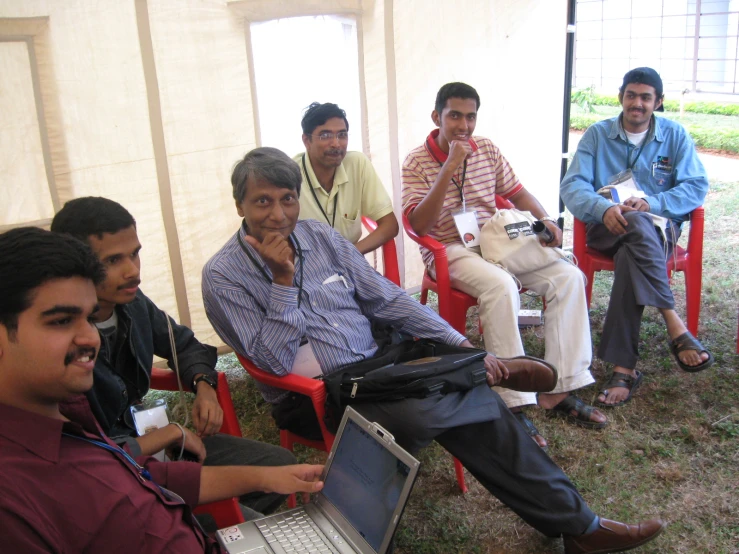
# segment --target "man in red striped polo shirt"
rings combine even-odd
[[[427,235],[446,245],[452,287],[478,298],[486,349],[503,358],[524,355],[517,319],[520,304],[518,286],[507,272],[482,258],[479,246],[467,246],[462,241],[453,216],[461,211],[473,212],[480,228],[496,211],[496,194],[509,201],[519,210],[528,211],[547,226],[554,238],[543,246],[552,247],[562,244],[562,232],[533,195],[525,189],[500,151],[488,138],[473,136],[480,99],[475,89],[463,83],[448,83],[439,90],[432,119],[438,129],[433,130],[423,144],[410,152],[402,165],[403,208],[414,231],[422,236]],[[605,415],[585,403],[570,392],[595,382],[589,370],[592,356],[591,336],[582,274],[575,266],[560,260],[542,269],[515,275],[523,286],[539,294],[546,300],[545,325],[545,359],[559,369],[560,380],[552,393],[536,396],[532,393],[497,390],[536,443],[545,448],[547,443],[522,410],[522,406],[536,404],[584,427],[601,428],[608,424]],[[433,270],[433,255],[422,247],[421,251],[425,264]]]

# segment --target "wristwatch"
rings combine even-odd
[[[218,382],[211,377],[205,374],[201,374],[194,379],[192,385],[192,391],[196,391],[197,384],[202,381],[206,382],[209,385],[215,390],[217,390]]]
[[[555,224],[556,225],[558,225],[558,221],[556,219],[549,216],[545,216],[538,219],[541,221],[549,221]]]

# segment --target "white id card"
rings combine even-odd
[[[159,399],[145,406],[142,404],[130,406],[130,410],[138,436],[142,436],[156,429],[166,427],[170,422],[165,399]],[[165,461],[165,452],[163,450],[152,455],[160,461]]]
[[[480,240],[480,231],[475,211],[460,211],[453,215],[458,234],[462,241],[465,247],[469,248],[479,246]]]

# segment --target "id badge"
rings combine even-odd
[[[631,169],[627,169],[611,177],[608,181],[608,185],[612,187],[611,192],[611,198],[614,203],[619,204],[631,197],[641,197],[643,194],[635,179]]]
[[[479,246],[480,240],[480,232],[475,211],[466,211],[462,210],[452,215],[460,238],[465,247],[469,248]]]
[[[164,427],[170,423],[165,399],[158,399],[147,405],[140,404],[131,406],[130,408],[136,430],[140,437],[156,429]]]

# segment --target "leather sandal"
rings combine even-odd
[[[544,452],[548,452],[548,446],[545,439],[541,435],[536,427],[523,411],[517,411],[512,413],[523,427],[527,435],[531,437],[534,441]],[[535,437],[540,437],[544,444],[542,445]]]
[[[608,389],[620,387],[630,390],[627,398],[622,401],[612,404],[607,404],[596,399],[595,404],[600,407],[612,408],[622,406],[630,401],[633,395],[638,388],[642,380],[643,374],[637,370],[636,377],[620,372],[612,372],[611,377],[603,386],[602,394],[607,397],[608,393]]]
[[[672,353],[680,368],[687,372],[696,373],[704,370],[710,367],[714,362],[714,358],[710,351],[705,348],[700,341],[693,336],[689,331],[670,341],[670,348]],[[680,352],[694,350],[701,354],[705,352],[709,357],[699,365],[691,366],[682,362],[679,357]]]
[[[595,410],[595,408],[587,404],[581,399],[573,395],[569,395],[550,410],[556,416],[562,417],[575,424],[586,428],[595,429],[601,429],[607,426],[608,421],[600,422],[591,420],[591,416]]]

